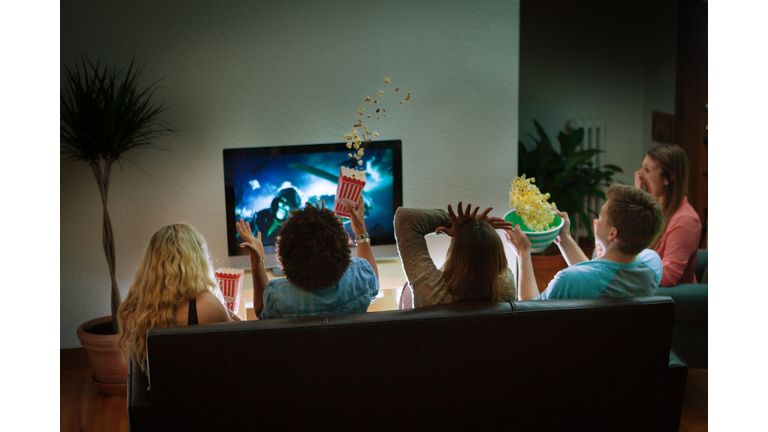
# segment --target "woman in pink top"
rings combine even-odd
[[[649,247],[656,251],[662,259],[663,271],[661,286],[672,286],[683,283],[696,283],[695,271],[697,254],[701,233],[701,224],[698,214],[688,202],[687,196],[688,174],[688,159],[684,150],[679,145],[657,145],[649,151],[643,161],[641,170],[635,172],[634,181],[635,187],[645,190],[659,200],[663,208],[664,226],[661,236]]]

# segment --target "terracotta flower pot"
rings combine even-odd
[[[532,254],[531,257],[537,287],[540,293],[546,289],[549,283],[559,271],[568,267],[568,266],[564,258],[560,254],[554,255],[550,255]]]
[[[115,347],[116,335],[101,335],[88,333],[87,330],[99,324],[111,322],[111,316],[106,316],[85,322],[77,329],[77,335],[83,347],[87,352],[94,371],[93,380],[97,385],[102,393],[109,394],[124,393],[128,372],[128,362],[123,360]],[[114,385],[122,385],[122,392],[118,386],[116,391]],[[127,343],[125,349],[127,354]],[[98,384],[106,384],[101,386]]]

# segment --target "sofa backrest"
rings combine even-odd
[[[485,412],[514,409],[543,409],[544,404],[573,399],[573,409],[598,408],[607,398],[622,399],[622,389],[656,385],[649,377],[658,375],[668,367],[675,303],[668,297],[636,297],[501,303],[468,303],[354,315],[292,318],[157,329],[150,330],[146,340],[152,405],[184,408],[217,405],[223,410],[231,405],[252,407],[249,414],[231,408],[233,415],[247,415],[271,420],[275,426],[299,425],[297,415],[321,419],[361,419],[360,428],[375,409],[414,419],[432,419],[424,426],[435,426],[435,419],[470,418]]]

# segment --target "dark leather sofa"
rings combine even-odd
[[[670,296],[676,304],[675,319],[673,330],[672,347],[678,354],[684,358],[690,368],[708,369],[708,279],[706,275],[708,263],[708,250],[699,250],[697,255],[696,276],[698,283],[694,284],[681,284],[671,287],[659,287],[655,295]]]
[[[468,303],[354,315],[292,318],[155,329],[147,335],[149,379],[132,363],[128,383],[128,410],[130,431],[253,430],[272,427],[281,430],[410,430],[468,429],[662,431],[678,431],[688,366],[670,347],[676,306],[669,296],[619,299],[610,298],[503,303]]]

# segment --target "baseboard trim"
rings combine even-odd
[[[91,366],[87,351],[83,348],[75,348],[71,349],[60,349],[60,367],[63,368],[90,367]]]

